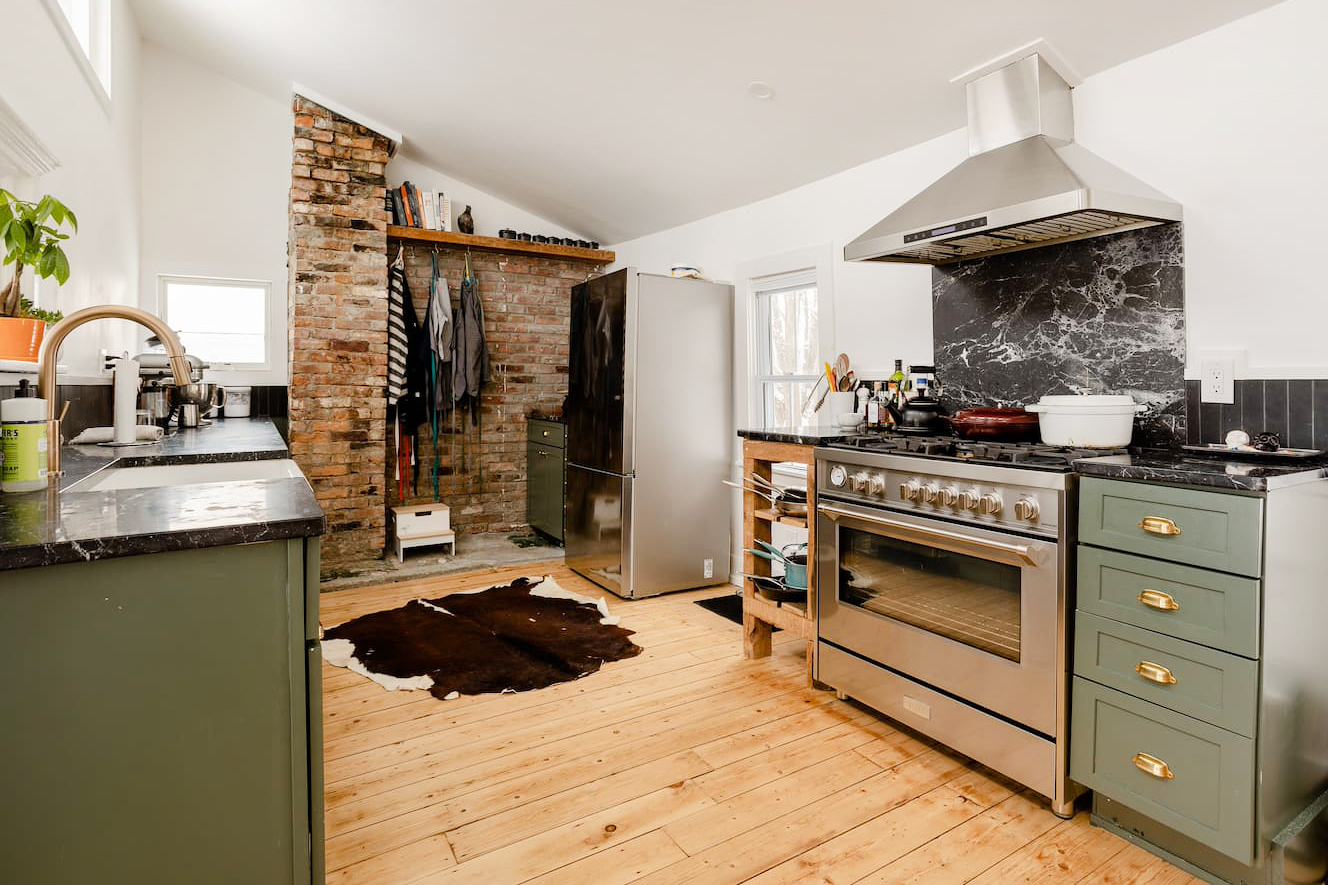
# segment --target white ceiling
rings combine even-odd
[[[964,91],[949,79],[1016,47],[1044,37],[1083,78],[1274,4],[1278,0],[944,0],[669,0],[496,0],[132,0],[144,37],[285,101],[293,81],[404,134],[406,155],[559,224],[611,245],[788,190],[965,125]],[[776,94],[769,102],[748,98],[747,85],[755,79],[771,83]]]

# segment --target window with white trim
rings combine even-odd
[[[187,353],[198,357],[216,370],[261,370],[269,368],[269,308],[272,284],[266,281],[164,275],[159,277],[159,300],[162,318],[178,335]]]
[[[66,42],[70,43],[71,51],[81,52],[82,58],[79,63],[86,62],[85,70],[93,73],[108,98],[111,92],[111,0],[45,0],[57,22],[63,20]]]
[[[754,401],[761,425],[767,427],[791,427],[801,423],[806,400],[820,375],[821,330],[816,268],[752,279],[752,289],[755,299],[753,330]]]

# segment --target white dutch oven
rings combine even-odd
[[[1124,447],[1131,439],[1134,415],[1145,410],[1147,406],[1136,404],[1129,395],[1056,395],[1042,397],[1037,404],[1026,406],[1027,411],[1038,413],[1041,439],[1045,443],[1051,445],[1096,448]]]

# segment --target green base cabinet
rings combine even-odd
[[[181,551],[0,572],[0,646],[6,680],[0,698],[0,767],[6,796],[0,819],[0,867],[5,881],[51,885],[188,882],[192,885],[322,884],[321,664],[317,643],[318,540],[310,538]]]
[[[527,462],[527,519],[530,526],[561,542],[565,539],[563,518],[565,479],[565,424],[531,418],[528,422]]]
[[[1328,817],[1314,812],[1328,788],[1328,674],[1323,662],[1328,619],[1322,587],[1328,559],[1321,528],[1328,523],[1328,482],[1316,478],[1255,493],[1090,477],[1081,481],[1070,746],[1070,777],[1095,791],[1093,819],[1211,882],[1256,885],[1321,882],[1328,871]]]

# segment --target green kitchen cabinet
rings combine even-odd
[[[561,542],[564,536],[563,514],[565,482],[565,425],[559,422],[532,419],[528,420],[527,464],[527,520],[532,527]]]
[[[1328,612],[1321,599],[1326,552],[1321,527],[1328,522],[1328,483],[1310,471],[1306,480],[1260,489],[1226,490],[1093,475],[1081,480],[1070,745],[1070,777],[1094,791],[1094,820],[1209,881],[1253,885],[1281,885],[1290,881],[1321,881],[1328,866],[1328,848],[1311,810],[1328,788],[1328,733],[1314,724],[1328,720],[1328,685],[1322,664]]]
[[[0,641],[7,677],[0,701],[0,756],[6,800],[0,832],[0,868],[6,881],[52,885],[186,882],[192,885],[320,885],[323,880],[322,842],[321,661],[317,642],[318,538],[300,538],[0,571]]]

